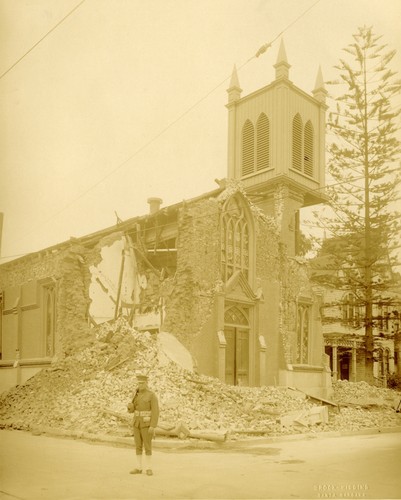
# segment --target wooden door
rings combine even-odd
[[[249,330],[247,329],[231,326],[226,326],[224,330],[226,342],[226,356],[225,379],[227,384],[236,385],[248,385],[249,381]]]
[[[235,385],[247,386],[249,384],[249,380],[248,376],[249,372],[249,329],[244,329],[236,328],[236,363],[236,380]]]
[[[225,371],[225,382],[231,385],[235,385],[235,380],[236,376],[235,369],[235,327],[226,327],[224,332],[226,341]]]

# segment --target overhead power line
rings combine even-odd
[[[68,203],[58,211],[52,214],[44,223],[48,223],[95,188],[102,183],[149,146],[165,133],[173,126],[194,109],[229,79],[232,77],[229,75],[209,91],[175,119],[171,122],[151,139],[138,149],[131,155],[98,181]],[[322,0],[316,0],[310,7],[303,12],[294,20],[289,24],[270,42],[265,44],[249,59],[244,63],[238,67],[239,70],[246,66],[249,62],[263,53],[281,36],[291,27],[308,13],[314,7]],[[53,31],[69,16],[86,1],[83,0],[71,11],[55,26],[10,68],[3,74],[0,78],[8,72],[21,60],[30,52],[47,36]],[[36,228],[31,228],[33,232]]]
[[[83,197],[115,173],[127,163],[144,150],[188,114],[226,82],[226,81],[232,77],[229,75],[188,108],[142,146],[136,150],[136,151],[98,181],[82,193],[59,211],[55,213],[53,217],[63,212],[67,208]],[[322,0],[318,0],[287,26],[270,42],[263,45],[254,56],[253,56],[244,63],[238,67],[238,71],[245,66],[253,59],[259,55],[257,55],[264,47],[263,53],[286,31],[298,21],[318,3]]]
[[[52,28],[25,53],[10,67],[2,74],[0,75],[0,79],[2,78],[8,73],[18,64],[31,52],[49,35],[59,26],[71,15],[87,0],[83,0],[77,5]]]
[[[322,0],[318,0],[303,12],[293,21],[282,30],[273,40],[262,45],[255,54],[254,56],[247,60],[245,64],[240,67],[239,69],[249,62],[253,59],[258,57],[267,51],[277,39],[281,36],[291,27],[309,12],[315,5],[321,1]]]
[[[359,179],[363,179],[363,176],[355,178],[323,186],[310,190],[311,193],[323,190],[329,187],[333,187],[349,183],[350,181],[354,181]],[[0,257],[0,261],[6,259],[20,257],[28,254],[33,252],[29,252],[27,253],[8,256]],[[70,204],[66,206],[52,217],[51,217],[44,222],[44,224],[48,222],[53,219],[53,218],[64,210],[69,206],[70,206],[74,203],[74,199]],[[306,227],[317,228],[321,228],[320,226],[306,223],[301,224]],[[166,223],[168,224],[158,225],[159,229],[169,226],[173,225],[175,223]],[[201,218],[210,216],[207,214],[205,215],[198,216],[193,219]],[[391,170],[387,173],[395,172],[399,172],[399,168],[394,170]],[[288,195],[283,197],[283,199],[289,199],[292,197]],[[253,197],[248,195],[250,199]]]

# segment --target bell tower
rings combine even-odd
[[[320,67],[319,68],[314,89],[310,95],[293,84],[289,78],[290,69],[283,40],[281,42],[275,67],[275,79],[268,85],[246,96],[241,97],[241,91],[236,68],[234,67],[228,93],[228,178],[241,180],[251,200],[267,214],[276,217],[280,224],[282,241],[287,247],[288,255],[297,254],[297,243],[299,235],[299,212],[301,208],[325,202],[324,188],[325,182],[325,136],[326,92]]]

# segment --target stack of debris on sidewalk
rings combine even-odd
[[[252,435],[268,435],[273,436],[303,432],[318,432],[332,430],[351,430],[369,427],[384,427],[397,425],[398,414],[394,411],[395,392],[391,390],[373,388],[367,384],[335,383],[333,404],[326,405],[294,389],[281,387],[242,387],[226,385],[217,379],[197,374],[191,368],[190,356],[185,354],[185,349],[175,351],[175,359],[166,347],[166,338],[136,331],[123,319],[97,327],[97,340],[92,346],[77,354],[54,362],[51,367],[40,372],[26,382],[2,395],[0,401],[0,426],[21,429],[39,428],[116,435],[131,435],[130,418],[126,408],[135,390],[135,370],[145,370],[149,376],[149,386],[159,397],[161,414],[158,432],[164,435],[222,440],[228,436],[232,439]]]
[[[345,380],[340,380],[333,385],[334,391],[333,399],[339,404],[340,410],[332,424],[333,429],[338,430],[358,430],[365,427],[370,427],[374,428],[383,427],[390,427],[401,424],[399,416],[394,412],[401,398],[401,393],[390,389],[376,387],[364,382],[353,383]]]

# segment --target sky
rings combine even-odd
[[[338,76],[334,67],[359,26],[373,26],[374,32],[383,36],[383,41],[398,51],[392,69],[401,70],[401,0],[83,0],[0,0],[0,189],[0,210],[4,215],[0,262],[114,225],[117,216],[123,220],[148,213],[148,197],[161,197],[164,207],[197,196],[218,187],[214,179],[226,177],[227,159],[227,89],[235,63],[243,96],[272,82],[281,37],[284,41],[293,83],[310,94],[320,65],[326,81]],[[272,42],[272,47],[257,59],[253,57],[261,45]]]

